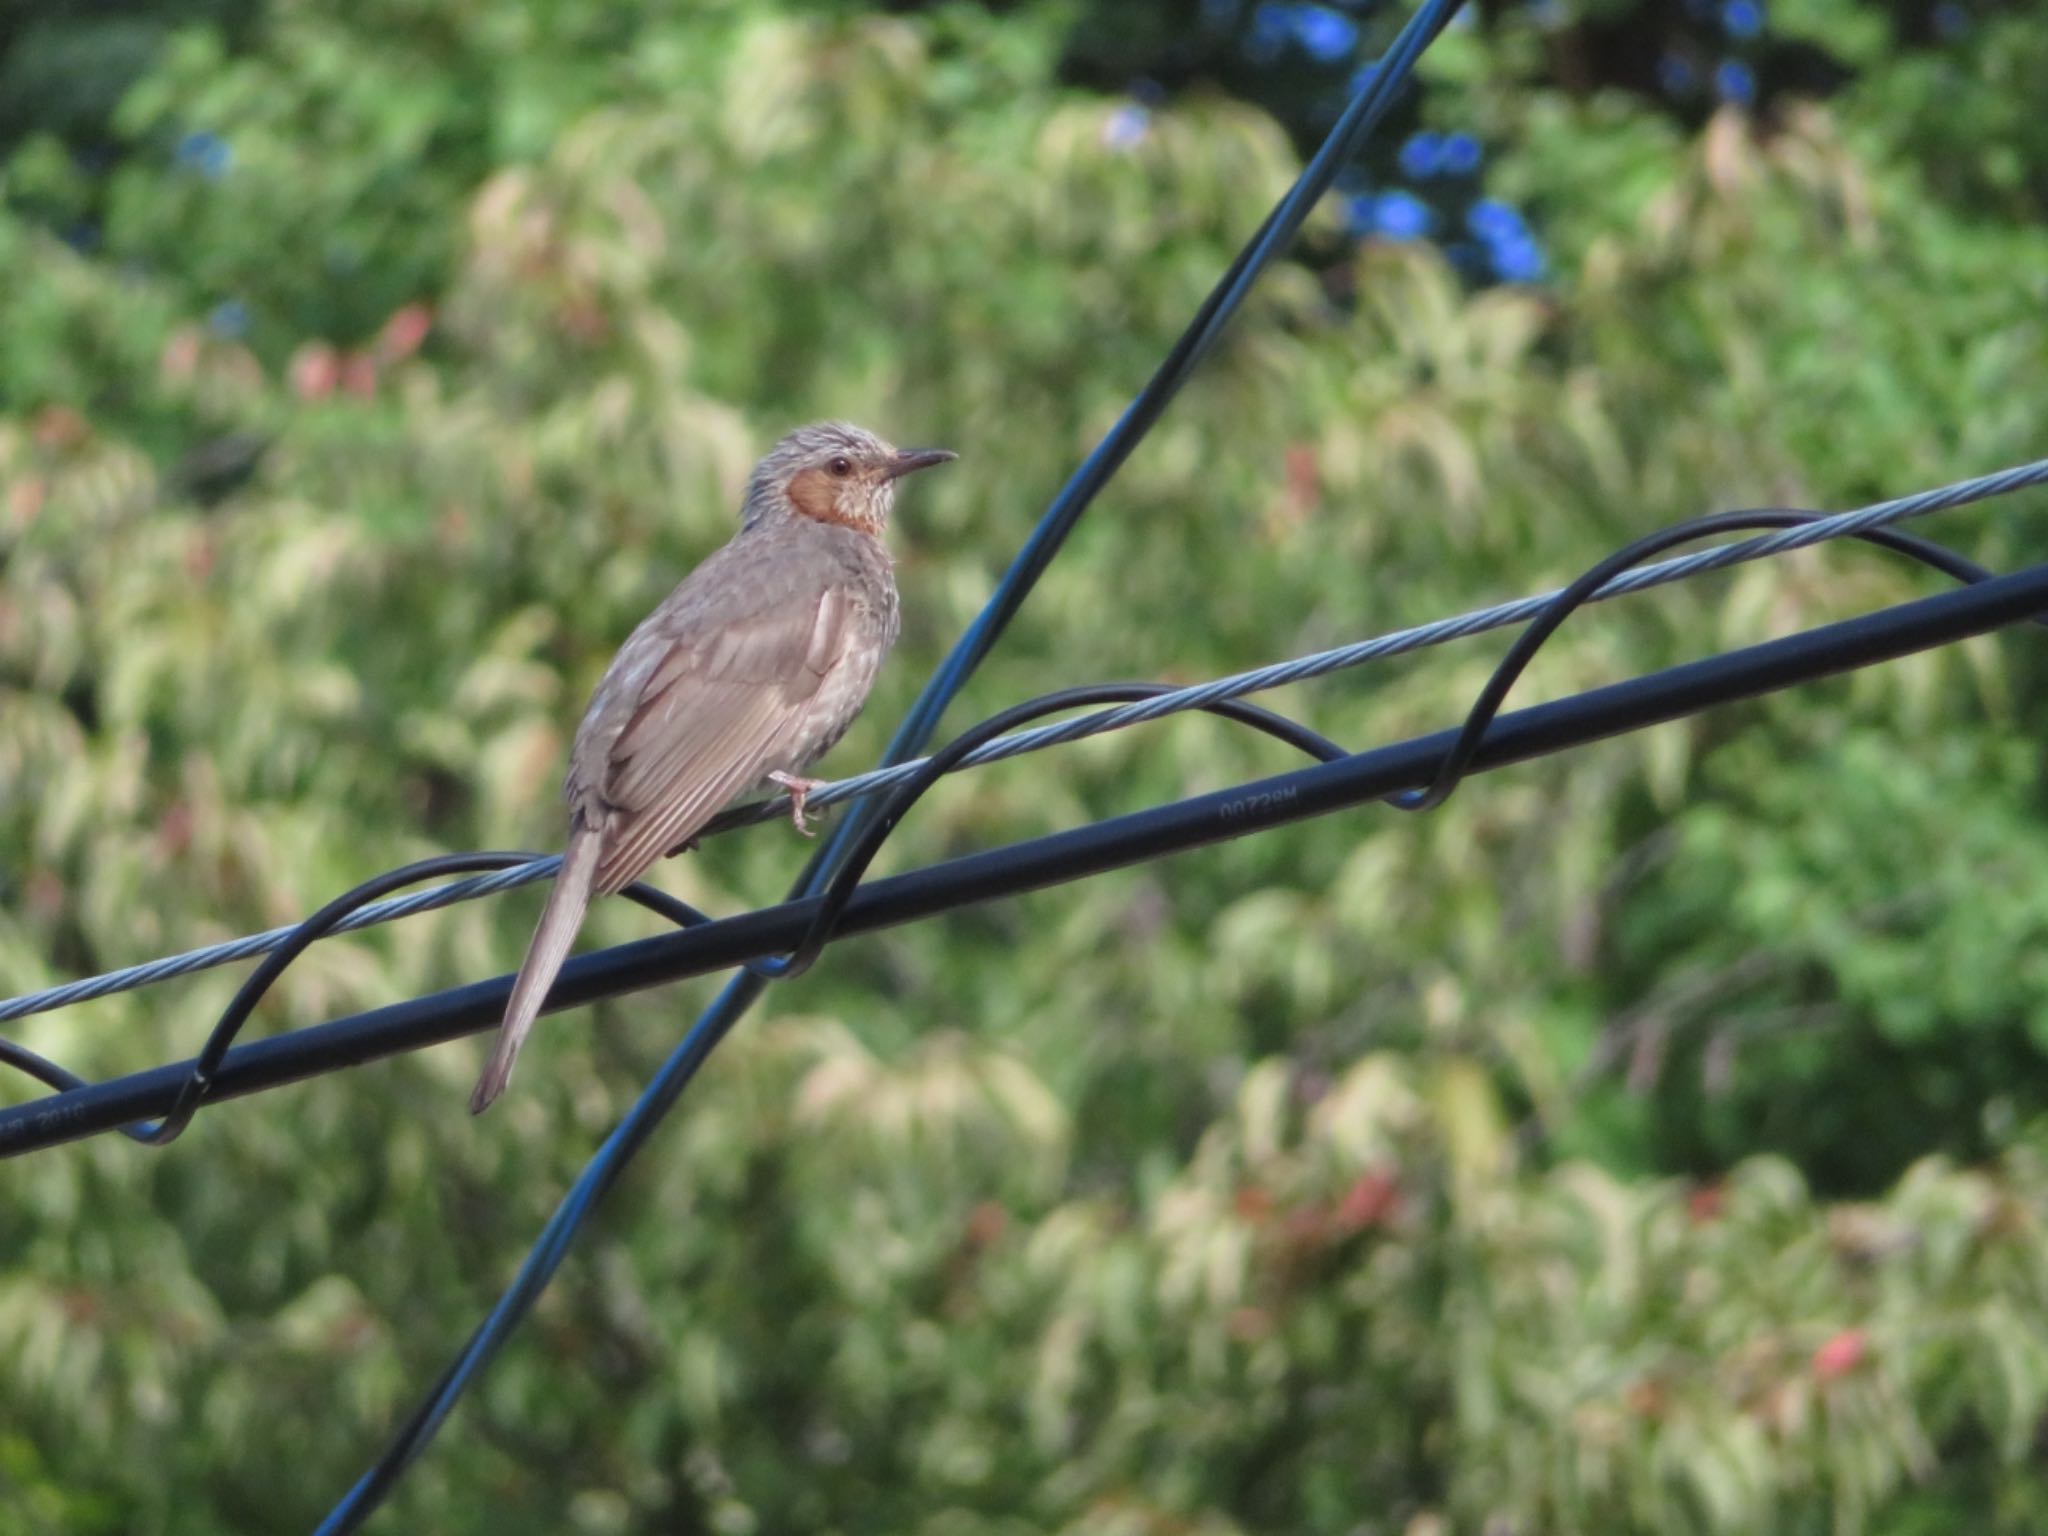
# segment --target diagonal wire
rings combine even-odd
[[[975,767],[1133,725],[1528,621],[1558,594],[1553,590],[1219,678],[1141,701],[1001,737],[967,756],[959,767]],[[1597,602],[1830,540],[1864,534],[1896,523],[2048,483],[2048,460],[2040,460],[1810,521],[1795,527],[1638,568],[1605,584],[1593,597]],[[299,925],[290,925],[39,990],[0,1002],[0,1022],[30,1016],[267,953],[289,940]],[[551,878],[560,865],[559,855],[378,902],[354,911],[335,931],[353,931]],[[905,782],[921,769],[924,759],[912,759],[833,782],[809,793],[812,808],[860,799]],[[706,828],[705,836],[786,815],[787,796],[727,811]]]
[[[885,763],[899,762],[920,752],[945,710],[1006,627],[1087,507],[1143,437],[1214,343],[1260,272],[1279,254],[1389,107],[1422,52],[1448,22],[1460,0],[1423,0],[1378,67],[1354,95],[1316,155],[1238,257],[1122,417],[1059,493],[1005,573],[991,598],[924,688],[885,753]],[[376,1509],[546,1286],[589,1214],[661,1121],[707,1057],[770,983],[750,970],[735,976],[701,1015],[566,1194],[510,1286],[385,1450],[321,1522],[319,1536],[355,1530]],[[854,845],[871,801],[843,821],[797,882],[801,893],[819,889]]]

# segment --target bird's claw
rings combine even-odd
[[[808,822],[805,811],[806,798],[810,792],[823,786],[827,781],[812,779],[776,771],[768,775],[769,780],[786,789],[791,795],[791,820],[798,833],[808,838],[816,835]]]

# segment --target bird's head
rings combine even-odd
[[[897,449],[879,437],[859,427],[837,422],[808,425],[786,435],[757,465],[748,489],[744,519],[749,526],[770,511],[848,526],[878,537],[887,527],[900,477],[957,457],[951,451],[931,449]]]

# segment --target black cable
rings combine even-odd
[[[1803,509],[1759,508],[1709,514],[1648,534],[1599,561],[1557,594],[1518,636],[1485,685],[1430,783],[1424,788],[1403,790],[1387,797],[1387,803],[1405,811],[1428,811],[1444,803],[1468,772],[1488,728],[1520,675],[1562,623],[1606,584],[1629,569],[1676,546],[1724,533],[1794,526],[1818,520],[1828,514]],[[1859,531],[1851,536],[1912,557],[1969,585],[1991,580],[1994,574],[1941,544],[1892,529],[1880,527]],[[2036,614],[2032,621],[2048,625],[2048,614]]]
[[[1429,786],[1390,794],[1388,803],[1405,810],[1433,810],[1454,792],[1509,691],[1537,652],[1571,614],[1617,575],[1674,546],[1728,532],[1801,525],[1828,515],[1807,509],[1761,508],[1708,515],[1648,535],[1598,562],[1556,595],[1515,641],[1486,684]],[[1131,701],[1173,691],[1161,683],[1080,685],[1027,701],[974,725],[929,757],[917,774],[884,796],[824,894],[823,904],[800,942],[785,956],[750,959],[745,968],[763,980],[792,978],[807,971],[824,949],[866,869],[903,815],[937,781],[981,745],[1038,718],[1072,708]],[[180,1135],[209,1091],[215,1071],[254,1008],[296,957],[360,907],[394,890],[447,874],[512,867],[541,857],[516,851],[438,855],[371,878],[319,909],[253,972],[218,1021],[170,1108],[158,1125],[120,1125],[120,1132],[145,1145],[166,1145]],[[1934,541],[1882,526],[1852,535],[1972,584],[1991,579],[1991,571]],[[1245,701],[1227,700],[1204,706],[1209,712],[1260,729],[1327,761],[1344,750],[1291,719]],[[89,1086],[85,1080],[21,1045],[0,1038],[0,1064],[14,1066],[60,1092]],[[682,927],[711,921],[705,914],[642,882],[620,893]],[[2048,625],[2048,615],[2036,615],[2033,622]]]
[[[252,1013],[294,960],[363,906],[401,888],[443,876],[523,866],[544,856],[512,851],[482,851],[434,856],[382,873],[341,894],[302,921],[244,982],[213,1028],[170,1109],[156,1125],[121,1125],[116,1129],[139,1144],[161,1146],[178,1139],[209,1092],[218,1065]],[[1070,708],[1130,701],[1172,691],[1168,684],[1131,683],[1080,686],[1022,704],[980,725],[944,750],[942,764],[899,787],[898,799],[880,832],[867,835],[854,854],[851,879],[844,870],[833,886],[825,909],[833,921],[891,827],[932,782],[981,742],[1031,719]],[[1306,727],[1262,707],[1241,701],[1220,701],[1207,711],[1261,730],[1325,761],[1343,754],[1343,749]],[[0,1038],[0,1060],[61,1091],[89,1087],[88,1081],[22,1045]],[[711,921],[708,915],[651,885],[637,881],[618,893],[683,928]],[[799,966],[785,961],[764,976],[793,976],[808,968],[830,937],[822,923],[799,950],[807,956]]]
[[[993,739],[1044,716],[1076,708],[1131,702],[1175,691],[1172,685],[1134,682],[1076,686],[1026,701],[979,722],[930,755],[916,774],[893,788],[861,827],[859,835],[827,889],[800,942],[785,956],[748,961],[747,970],[764,979],[790,979],[807,971],[829,943],[850,899],[881,846],[914,803],[973,751]],[[1327,763],[1346,755],[1346,750],[1302,724],[1268,709],[1242,700],[1224,700],[1201,706],[1203,711],[1259,729]]]
[[[210,1091],[221,1062],[253,1011],[291,963],[313,943],[334,930],[357,909],[398,889],[450,874],[486,871],[529,864],[543,855],[513,851],[479,851],[436,855],[377,875],[337,897],[303,920],[244,982],[221,1015],[161,1119],[156,1124],[124,1123],[114,1128],[138,1144],[164,1146],[178,1139]],[[89,1088],[87,1081],[15,1042],[0,1040],[0,1060],[62,1091]],[[706,914],[641,881],[618,893],[683,928],[712,921]]]
[[[848,899],[833,935],[842,938],[920,919],[976,902],[1037,889],[1435,783],[1463,733],[1447,730],[1216,793],[1191,798],[864,883]],[[1839,622],[1492,718],[1460,773],[1484,771],[2021,622],[2048,612],[2048,563]],[[236,1046],[213,1076],[211,1100],[231,1098],[496,1026],[512,981],[504,976]],[[813,896],[574,958],[549,999],[553,1011],[793,951],[802,945],[825,899]],[[162,1112],[174,1103],[191,1065],[171,1064],[0,1111],[0,1155],[18,1155]]]
[[[474,1333],[392,1437],[387,1451],[351,1492],[354,1499],[379,1499],[435,1430],[480,1363],[479,1351],[489,1347],[488,1331],[502,1313],[494,1312]],[[1229,700],[1214,712],[1265,731],[1325,761],[1343,756],[1343,749],[1312,731],[1260,707]],[[604,1190],[653,1128],[652,1117],[623,1123],[584,1176],[597,1179],[584,1204]],[[1071,689],[1054,698],[1064,702],[1036,701],[1040,714],[1054,709],[1147,696],[1165,689],[1160,684],[1111,685]],[[705,1031],[701,1025],[685,1043],[698,1045],[669,1077],[668,1103],[674,1100],[723,1036],[723,1030]],[[550,1272],[565,1250],[574,1226],[552,1223],[528,1262]],[[864,865],[882,839],[877,836],[862,841]],[[516,1283],[507,1300],[529,1297],[537,1288],[530,1283],[524,1290]]]
[[[1829,515],[1804,509],[1766,508],[1711,514],[1647,535],[1597,563],[1556,595],[1521,634],[1482,690],[1431,784],[1423,790],[1404,790],[1386,798],[1402,810],[1427,811],[1445,802],[1467,771],[1485,733],[1511,689],[1539,649],[1574,612],[1617,575],[1675,546],[1728,532],[1801,525]],[[885,795],[825,893],[825,899],[800,942],[787,956],[749,961],[746,969],[762,979],[786,979],[806,972],[829,943],[840,918],[880,846],[908,810],[936,781],[984,744],[1040,717],[1076,707],[1133,701],[1171,691],[1165,684],[1117,684],[1064,690],[1022,703],[974,726],[931,755],[917,774]],[[1969,584],[1990,579],[1993,573],[1931,540],[1881,527],[1851,535],[1915,559]],[[1258,726],[1328,760],[1343,750],[1297,723],[1270,711],[1239,715],[1224,703],[1203,708]]]
[[[1827,515],[1804,509],[1770,508],[1718,513],[1648,535],[1601,561],[1563,589],[1517,639],[1474,704],[1455,743],[1429,787],[1390,795],[1389,803],[1410,811],[1442,805],[1464,775],[1486,728],[1535,653],[1573,612],[1616,575],[1669,548],[1724,532],[1800,525]],[[793,977],[808,969],[829,942],[833,926],[890,830],[933,783],[983,743],[1034,719],[1069,708],[1139,699],[1170,691],[1164,684],[1095,684],[1056,692],[1014,707],[971,728],[928,759],[920,773],[891,793],[830,886],[818,918],[790,956],[750,961],[747,968],[764,979]],[[437,856],[372,878],[308,917],[245,983],[217,1023],[170,1111],[157,1126],[121,1126],[122,1133],[144,1144],[163,1145],[177,1138],[205,1096],[220,1061],[253,1009],[295,957],[361,906],[397,888],[449,873],[508,867],[539,856],[516,853],[486,852]],[[1892,529],[1878,527],[1855,535],[1969,583],[1986,581],[1993,573],[1940,544]],[[1222,701],[1210,711],[1257,727],[1326,758],[1343,750],[1284,716],[1236,701]],[[0,1063],[14,1066],[59,1091],[86,1086],[85,1080],[23,1046],[0,1039]],[[643,883],[621,893],[682,926],[710,921],[705,915]]]

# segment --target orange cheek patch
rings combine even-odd
[[[818,521],[874,532],[871,519],[841,505],[841,492],[855,489],[845,482],[835,481],[824,469],[804,469],[791,479],[788,494],[796,509],[804,515]],[[848,497],[858,505],[859,497]]]
[[[811,518],[822,521],[835,522],[840,520],[830,480],[823,471],[816,469],[805,469],[792,478],[789,489],[789,497],[799,511]]]

